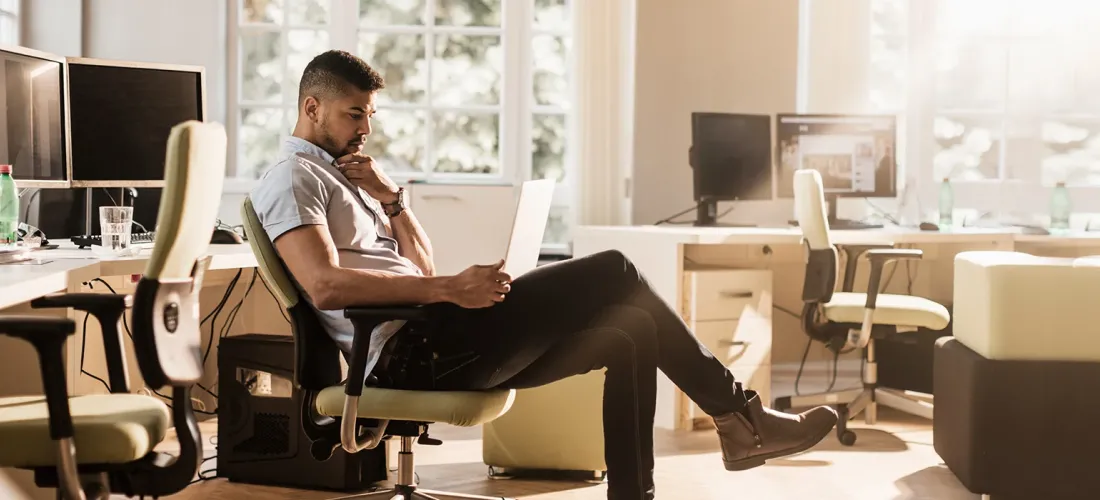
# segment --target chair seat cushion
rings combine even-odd
[[[170,411],[160,399],[136,394],[96,394],[69,398],[73,423],[77,461],[82,464],[114,464],[130,462],[143,457],[164,439],[170,424]],[[18,396],[0,398],[0,459],[0,466],[11,467],[53,466],[57,464],[56,447],[49,434],[47,405],[44,396]]]
[[[515,390],[473,391],[424,391],[400,390],[365,387],[359,400],[359,418],[367,418],[444,423],[460,426],[474,426],[493,420],[507,412],[514,400]],[[315,405],[319,414],[336,418],[342,415],[345,397],[343,385],[326,388],[318,393]]]
[[[950,314],[944,306],[928,299],[907,295],[879,294],[876,299],[876,307],[873,318],[874,324],[896,326],[919,327],[942,331],[950,322]],[[838,323],[862,324],[864,318],[867,295],[863,293],[850,293],[842,292],[833,294],[832,300],[824,306],[824,314],[828,320]]]

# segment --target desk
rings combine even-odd
[[[84,369],[102,378],[107,378],[99,325],[93,319],[87,322],[87,335],[83,335],[84,313],[70,310],[33,310],[28,304],[32,299],[56,292],[85,292],[110,293],[103,285],[87,284],[100,277],[119,293],[133,293],[135,285],[129,276],[142,274],[152,251],[148,249],[133,257],[106,257],[66,244],[55,250],[36,252],[35,257],[41,264],[28,263],[0,265],[0,313],[65,315],[77,322],[77,331],[66,344],[67,368],[71,394],[106,393],[100,382],[80,373],[81,352],[84,351]],[[211,257],[200,294],[200,310],[204,316],[220,302],[232,278],[240,271],[240,279],[218,320],[216,332],[220,331],[232,308],[240,301],[241,307],[228,334],[251,332],[290,334],[289,326],[279,312],[279,306],[266,290],[258,276],[246,301],[242,299],[255,274],[256,261],[248,244],[219,244],[210,246],[207,255]],[[2,337],[0,341],[0,381],[0,395],[40,393],[41,389],[34,350],[18,340]],[[144,386],[132,347],[128,346],[127,353],[132,392],[139,392]],[[216,382],[216,339],[206,366],[203,385],[210,388]],[[194,395],[211,409],[217,405],[212,396],[196,391]],[[211,336],[209,323],[203,327],[202,346],[205,351]]]
[[[704,228],[684,226],[583,226],[574,231],[574,257],[579,257],[610,249],[619,250],[634,262],[665,302],[677,310],[701,340],[719,356],[725,357],[734,375],[762,392],[770,389],[773,364],[799,364],[807,342],[796,317],[782,311],[801,312],[801,289],[805,271],[805,251],[801,245],[801,231],[796,228]],[[1100,233],[1078,233],[1047,235],[1028,235],[1013,229],[963,229],[942,232],[892,227],[875,230],[830,231],[836,244],[887,243],[924,250],[924,258],[919,263],[901,264],[891,274],[891,264],[884,272],[884,280],[890,279],[886,290],[893,293],[910,293],[948,304],[952,303],[954,255],[965,250],[1015,250],[1041,255],[1069,257],[1100,254]],[[693,404],[663,374],[659,376],[656,426],[677,429],[695,428],[706,420]],[[818,345],[807,359],[807,365],[833,363],[832,355]],[[856,292],[864,289],[867,280],[865,265],[856,276]]]

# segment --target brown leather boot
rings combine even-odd
[[[755,391],[745,390],[748,406],[743,411],[713,417],[719,434],[725,468],[731,471],[747,470],[764,464],[766,460],[802,452],[814,446],[827,436],[837,423],[837,414],[832,408],[824,406],[817,407],[797,415],[787,414],[763,407],[759,397]]]

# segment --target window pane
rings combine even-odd
[[[411,34],[387,34],[368,33],[360,35],[359,56],[382,74],[387,87],[377,95],[379,104],[398,102],[405,103],[419,103],[424,100],[427,90],[427,64],[425,56],[426,44],[423,35]]]
[[[937,105],[940,109],[965,110],[1001,110],[1004,104],[1006,68],[1006,52],[1003,48],[990,44],[986,45],[945,43],[938,47],[937,59],[936,90]]]
[[[10,13],[15,14],[19,14],[20,0],[0,0],[0,10]]]
[[[1039,129],[1041,145],[1040,154],[1042,158],[1040,179],[1043,184],[1048,186],[1060,181],[1073,185],[1100,185],[1100,121],[1084,122],[1076,122],[1052,119],[1041,123]]]
[[[1100,92],[1096,91],[1100,88],[1100,66],[1092,55],[1093,48],[1075,40],[1076,56],[1074,62],[1076,83],[1075,87],[1076,103],[1082,112],[1093,114],[1100,114]]]
[[[281,44],[279,32],[254,31],[245,33],[241,36],[242,72],[242,99],[246,101],[259,102],[278,102],[280,98],[284,75],[281,57]]]
[[[449,112],[436,114],[434,118],[434,140],[433,149],[436,155],[434,171],[440,173],[500,173],[499,153],[500,147],[499,114],[462,114]]]
[[[501,0],[434,0],[436,3],[435,24],[451,26],[501,26]]]
[[[426,7],[426,0],[360,0],[360,22],[362,26],[418,25],[422,25]]]
[[[1009,29],[1014,36],[1038,36],[1063,34],[1072,29],[1074,24],[1079,16],[1088,15],[1089,11],[1098,11],[1093,1],[1067,0],[1011,0],[1004,3],[1004,9],[1008,11]]]
[[[955,37],[990,36],[1007,34],[1008,29],[1008,9],[1005,8],[1007,0],[934,0],[935,16],[934,20],[935,28],[940,34]]]
[[[1003,135],[1001,120],[995,117],[967,118],[939,116],[934,119],[934,136],[937,147],[933,162],[935,179],[947,178],[968,180],[993,179],[999,178],[999,165],[1001,158],[1001,143]]]
[[[243,23],[281,23],[283,19],[283,11],[282,6],[283,0],[243,0],[242,16],[241,16]]]
[[[908,0],[871,0],[871,31],[872,35],[886,35],[895,36],[904,35],[907,31],[907,13],[909,6]]]
[[[892,38],[872,37],[870,47],[870,71],[869,94],[870,103],[873,110],[882,111],[894,111],[904,109],[907,89],[907,60],[905,38]]]
[[[432,64],[433,104],[442,105],[483,105],[499,103],[501,88],[503,53],[500,36],[436,35],[435,54]]]
[[[14,17],[4,14],[0,14],[0,44],[11,45],[19,45],[19,32],[18,19]]]
[[[284,0],[288,2],[287,9],[287,20],[288,24],[293,26],[308,25],[317,25],[326,24],[328,20],[328,16],[331,0]]]
[[[567,107],[571,101],[569,97],[567,75],[570,40],[566,38],[548,35],[533,36],[532,46],[534,65],[534,73],[533,78],[536,103],[540,105],[548,105],[562,107]]]
[[[566,177],[565,160],[567,133],[565,115],[535,115],[533,119],[532,138],[532,178],[537,179],[551,178],[560,181]]]
[[[572,225],[572,208],[568,206],[553,206],[550,211],[549,216],[544,234],[543,244],[569,244]]]
[[[372,120],[372,131],[364,146],[363,151],[374,158],[387,173],[402,172],[423,172],[425,161],[426,118],[424,111],[411,111],[388,109],[380,109]]]
[[[534,11],[534,21],[536,29],[557,30],[568,30],[571,24],[569,10],[565,0],[535,0]]]
[[[1026,112],[1064,112],[1073,111],[1073,87],[1067,83],[1073,81],[1073,67],[1071,57],[1067,52],[1068,45],[1054,42],[1046,43],[1032,42],[1014,45],[1009,51],[1009,95],[1008,107],[1013,113]]]
[[[298,86],[305,68],[312,59],[329,48],[329,31],[309,30],[288,30],[287,35],[287,41],[289,54],[287,58],[286,95],[288,102],[296,103],[298,96]]]
[[[237,166],[237,177],[256,178],[272,166],[280,149],[280,145],[284,128],[284,110],[276,108],[244,108],[241,112],[241,124],[238,137],[238,157],[240,162]]]

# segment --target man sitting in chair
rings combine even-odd
[[[280,160],[266,173],[250,196],[260,220],[296,283],[317,312],[327,332],[346,354],[352,349],[353,327],[341,310],[352,305],[422,304],[431,319],[417,328],[431,340],[429,345],[409,342],[411,325],[390,321],[372,332],[367,371],[389,386],[401,389],[462,390],[515,389],[539,386],[606,367],[603,417],[610,498],[653,498],[653,427],[658,369],[662,371],[716,423],[726,470],[743,470],[811,448],[829,434],[838,419],[832,408],[818,407],[798,415],[780,413],[764,407],[756,393],[742,388],[725,366],[700,343],[677,314],[653,290],[631,262],[615,250],[542,266],[514,280],[501,271],[503,262],[472,266],[454,276],[436,275],[429,239],[404,201],[403,192],[361,148],[369,136],[376,95],[385,87],[381,76],[361,59],[340,50],[317,55],[306,67],[299,88],[298,119],[292,136],[284,143]]]

